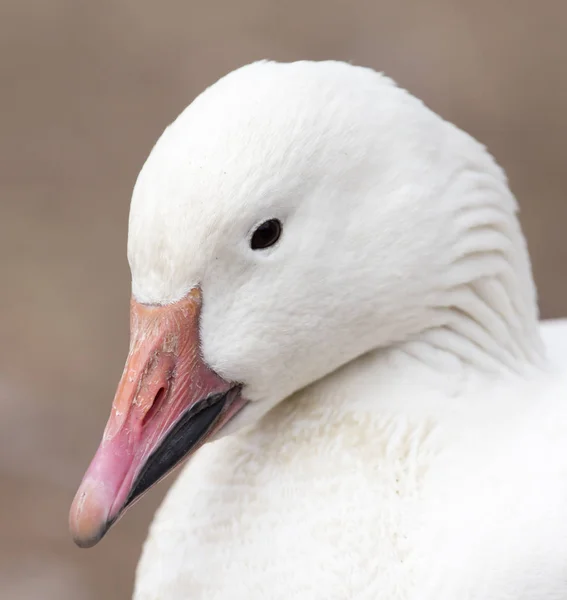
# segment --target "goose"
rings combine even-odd
[[[135,600],[259,599],[548,600],[567,597],[567,321],[540,323],[528,251],[505,174],[481,143],[437,115],[386,76],[367,68],[335,61],[282,63],[262,61],[235,70],[200,94],[165,131],[147,158],[134,187],[129,223],[128,254],[132,277],[130,349],[102,440],[80,486],[70,511],[70,530],[78,546],[91,547],[147,489],[190,456],[153,520],[136,573]]]

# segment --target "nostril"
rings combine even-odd
[[[142,422],[142,426],[145,426],[160,409],[162,405],[165,398],[166,392],[166,388],[162,386],[159,389],[156,394],[153,402],[149,410],[145,414]]]

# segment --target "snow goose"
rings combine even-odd
[[[561,323],[546,328],[554,360],[545,357],[527,248],[516,215],[517,206],[502,171],[480,143],[435,114],[382,74],[338,62],[257,63],[232,72],[200,95],[162,135],[139,175],[132,198],[128,247],[132,284],[130,352],[102,441],[70,510],[70,528],[79,546],[94,545],[129,506],[185,457],[192,456],[155,517],[137,572],[135,599],[426,599],[541,600],[567,597],[567,410]]]

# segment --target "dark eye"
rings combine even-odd
[[[253,250],[264,249],[274,245],[278,240],[281,234],[282,227],[281,222],[277,219],[270,219],[261,224],[254,232],[250,241],[250,245]]]

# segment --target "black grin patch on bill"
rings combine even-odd
[[[183,415],[167,435],[159,446],[148,458],[144,466],[138,475],[131,490],[123,509],[127,507],[142,494],[177,465],[202,438],[215,422],[221,413],[227,401],[230,391],[225,393],[212,395],[200,401],[188,410]]]

